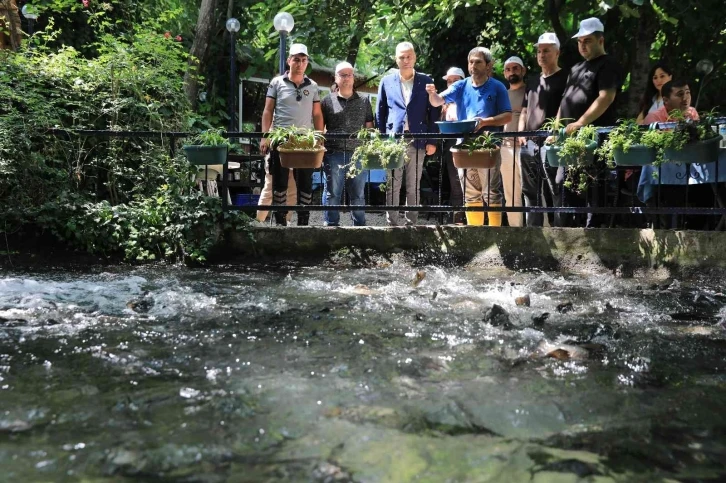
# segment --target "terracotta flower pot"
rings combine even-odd
[[[462,169],[490,169],[496,167],[496,157],[500,150],[499,146],[498,148],[487,150],[475,150],[470,152],[468,149],[455,146],[450,149],[453,161],[455,167]]]
[[[294,150],[282,148],[278,148],[281,166],[288,168],[317,169],[321,167],[326,148],[320,148],[316,150]]]

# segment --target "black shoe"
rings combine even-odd
[[[304,213],[298,212],[297,222],[297,226],[308,226],[309,224],[309,213]]]
[[[287,226],[286,213],[280,212],[274,212],[274,217],[275,221],[278,226]]]

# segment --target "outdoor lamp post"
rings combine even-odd
[[[236,84],[235,86],[236,70],[236,60],[235,35],[240,29],[240,22],[235,18],[229,18],[226,23],[226,28],[230,34],[230,75],[229,98],[228,104],[229,122],[229,127],[228,132],[234,131],[234,107]]]
[[[697,110],[701,94],[702,93],[706,83],[706,79],[709,75],[714,70],[714,66],[713,62],[708,59],[701,59],[696,65],[696,72],[702,75],[699,85],[699,90],[696,101],[694,107]]]
[[[279,73],[280,75],[284,74],[286,67],[285,58],[286,60],[286,42],[287,36],[292,30],[294,26],[294,21],[292,15],[287,12],[279,12],[274,18],[273,22],[275,30],[279,32],[280,36],[280,46]]]
[[[38,17],[37,11],[34,5],[29,4],[25,4],[21,10],[22,15],[28,20],[28,34],[32,37],[34,30],[34,22]]]

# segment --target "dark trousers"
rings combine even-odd
[[[288,168],[281,167],[279,153],[277,149],[273,149],[270,154],[269,165],[272,178],[273,194],[272,206],[284,206],[287,204]],[[307,206],[311,204],[312,200],[312,183],[313,169],[299,169],[293,169],[293,175],[296,181],[298,192],[298,204]],[[308,211],[298,211],[298,226],[308,225],[310,212]],[[279,225],[286,226],[286,211],[274,211],[275,222]]]
[[[557,169],[545,165],[541,153],[540,141],[530,140],[520,148],[522,193],[524,200],[524,206],[547,207],[562,207],[561,193],[563,187],[556,182]],[[544,213],[526,213],[526,226],[532,226],[539,227],[543,226],[544,218]],[[551,226],[562,226],[562,215],[558,213],[548,213],[547,217]]]

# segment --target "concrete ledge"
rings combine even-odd
[[[678,271],[705,268],[726,269],[726,233],[698,231],[663,231],[626,229],[531,228],[438,226],[336,228],[314,227],[250,227],[251,232],[230,234],[226,238],[224,250],[226,257],[232,254],[246,258],[313,260],[331,256],[342,250],[371,251],[381,254],[403,253],[433,262],[445,261],[474,267],[576,271],[624,270],[630,272],[665,268]]]

